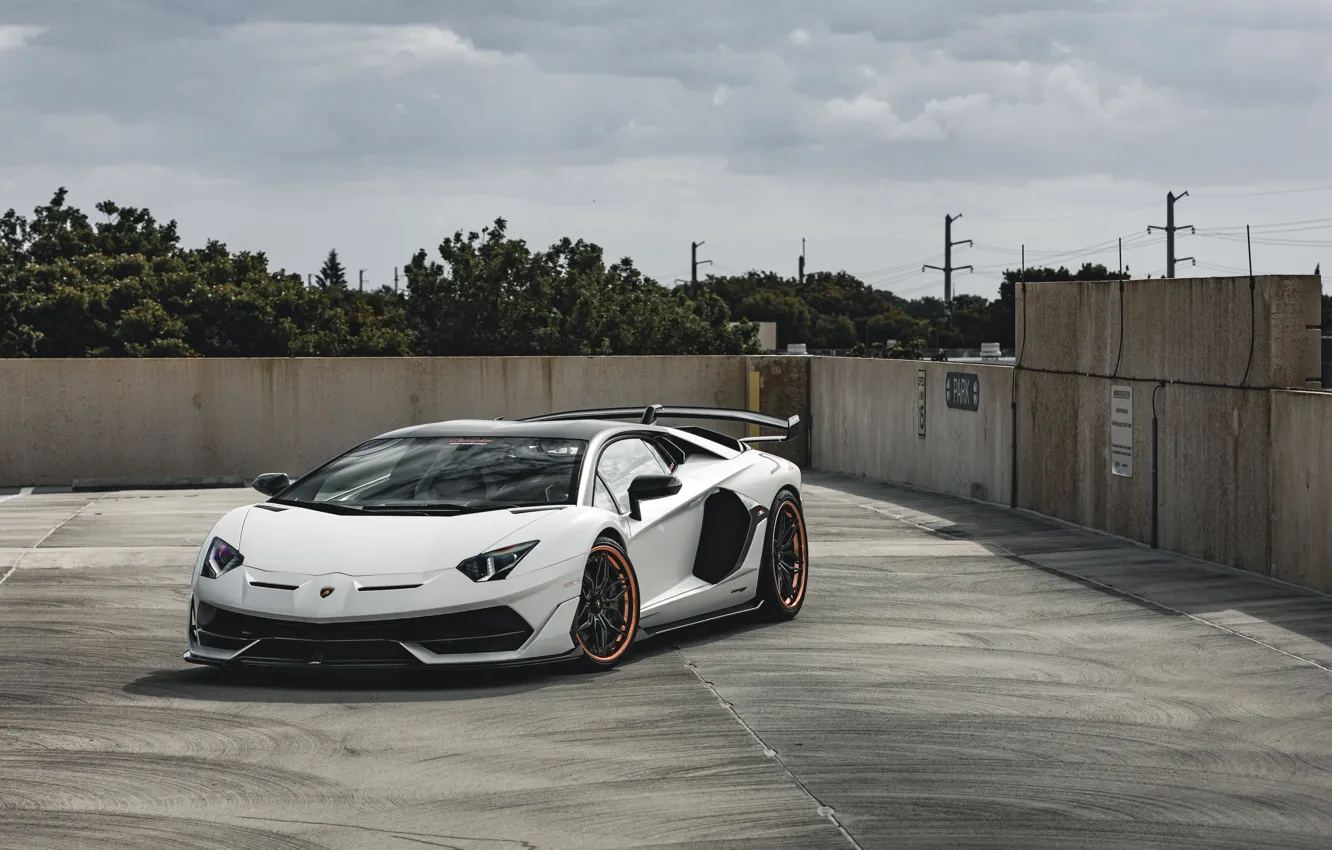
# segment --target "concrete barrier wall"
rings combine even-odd
[[[1012,371],[1011,367],[893,360],[818,357],[810,364],[812,433],[811,464],[817,469],[900,483],[1006,504],[1010,499]],[[977,412],[949,407],[945,398],[946,377],[949,372],[970,373],[979,377],[979,403]],[[925,436],[919,436],[919,373],[925,373]]]
[[[1332,593],[1332,475],[1332,394],[1308,392],[1274,392],[1271,397],[1271,429],[1273,444],[1271,460],[1271,575],[1282,580]]]
[[[1151,436],[1154,403],[1158,423],[1157,538],[1162,548],[1267,573],[1272,542],[1269,531],[1272,444],[1271,387],[1303,387],[1319,375],[1319,313],[1320,279],[1312,276],[1266,276],[1257,278],[1251,296],[1248,278],[1225,278],[1128,281],[1121,292],[1118,282],[1030,284],[1017,294],[1018,400],[1017,504],[1022,507],[1145,542],[1151,542]],[[1132,477],[1111,474],[1111,387],[1132,386]]]
[[[657,403],[747,408],[749,371],[763,375],[760,409],[778,415],[800,414],[807,422],[808,367],[806,357],[703,357],[158,359],[0,360],[0,486],[67,485],[76,479],[133,477],[153,479],[239,475],[247,477],[266,471],[301,473],[361,440],[404,425],[456,418],[515,418],[560,409]],[[807,455],[807,440],[773,449],[803,464]],[[742,437],[743,428],[722,425],[718,429]]]

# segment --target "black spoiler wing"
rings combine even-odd
[[[781,435],[764,436],[744,438],[740,442],[779,442],[791,439],[801,419],[797,414],[784,419],[750,410],[652,404],[647,406],[576,410],[545,414],[524,418],[519,421],[619,420],[624,419],[637,420],[642,424],[655,424],[658,418],[707,420],[734,422],[781,430]]]

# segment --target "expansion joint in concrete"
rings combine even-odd
[[[38,542],[24,551],[10,568],[0,578],[0,585],[10,578],[20,565],[24,556],[33,550],[39,547],[63,526],[74,519],[95,502],[105,497],[99,497],[87,502],[74,512],[47,531]]]
[[[841,834],[855,850],[864,850],[859,843],[840,822],[834,809],[823,802],[800,780],[775,749],[768,745],[758,733],[740,715],[731,702],[724,698],[714,683],[704,677],[696,664],[690,661],[678,645],[673,645],[672,649],[701,683],[709,690],[722,706],[745,731],[762,747],[764,755],[775,761],[788,777],[815,805],[817,814],[827,819]]]

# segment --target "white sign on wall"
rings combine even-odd
[[[1112,402],[1110,432],[1110,448],[1112,464],[1112,474],[1132,478],[1133,470],[1133,403],[1131,386],[1112,386]]]
[[[918,436],[923,437],[926,435],[926,377],[927,374],[925,370],[918,370]]]

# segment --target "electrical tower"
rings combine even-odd
[[[1175,278],[1175,269],[1177,261],[1191,260],[1196,266],[1196,260],[1192,257],[1181,258],[1177,260],[1175,254],[1175,231],[1186,229],[1192,234],[1195,228],[1191,225],[1175,226],[1174,203],[1190,194],[1186,191],[1177,196],[1171,192],[1167,192],[1167,223],[1165,227],[1155,226],[1149,226],[1148,233],[1158,230],[1166,232],[1167,246],[1167,265],[1166,278]]]
[[[798,264],[798,284],[803,285],[805,274],[806,257],[805,256],[806,240],[802,237],[802,246]]]
[[[970,239],[965,240],[953,241],[951,237],[951,224],[963,216],[959,214],[955,216],[945,215],[945,239],[944,266],[923,265],[922,271],[929,269],[938,270],[944,272],[945,298],[945,309],[950,316],[952,309],[952,275],[954,271],[964,270],[975,271],[971,265],[956,267],[952,265],[952,248],[957,245],[972,244]]]
[[[698,248],[705,244],[704,242],[693,242],[691,245],[691,284],[697,285],[698,281],[698,268],[700,265],[711,264],[712,260],[699,261],[697,257]]]

